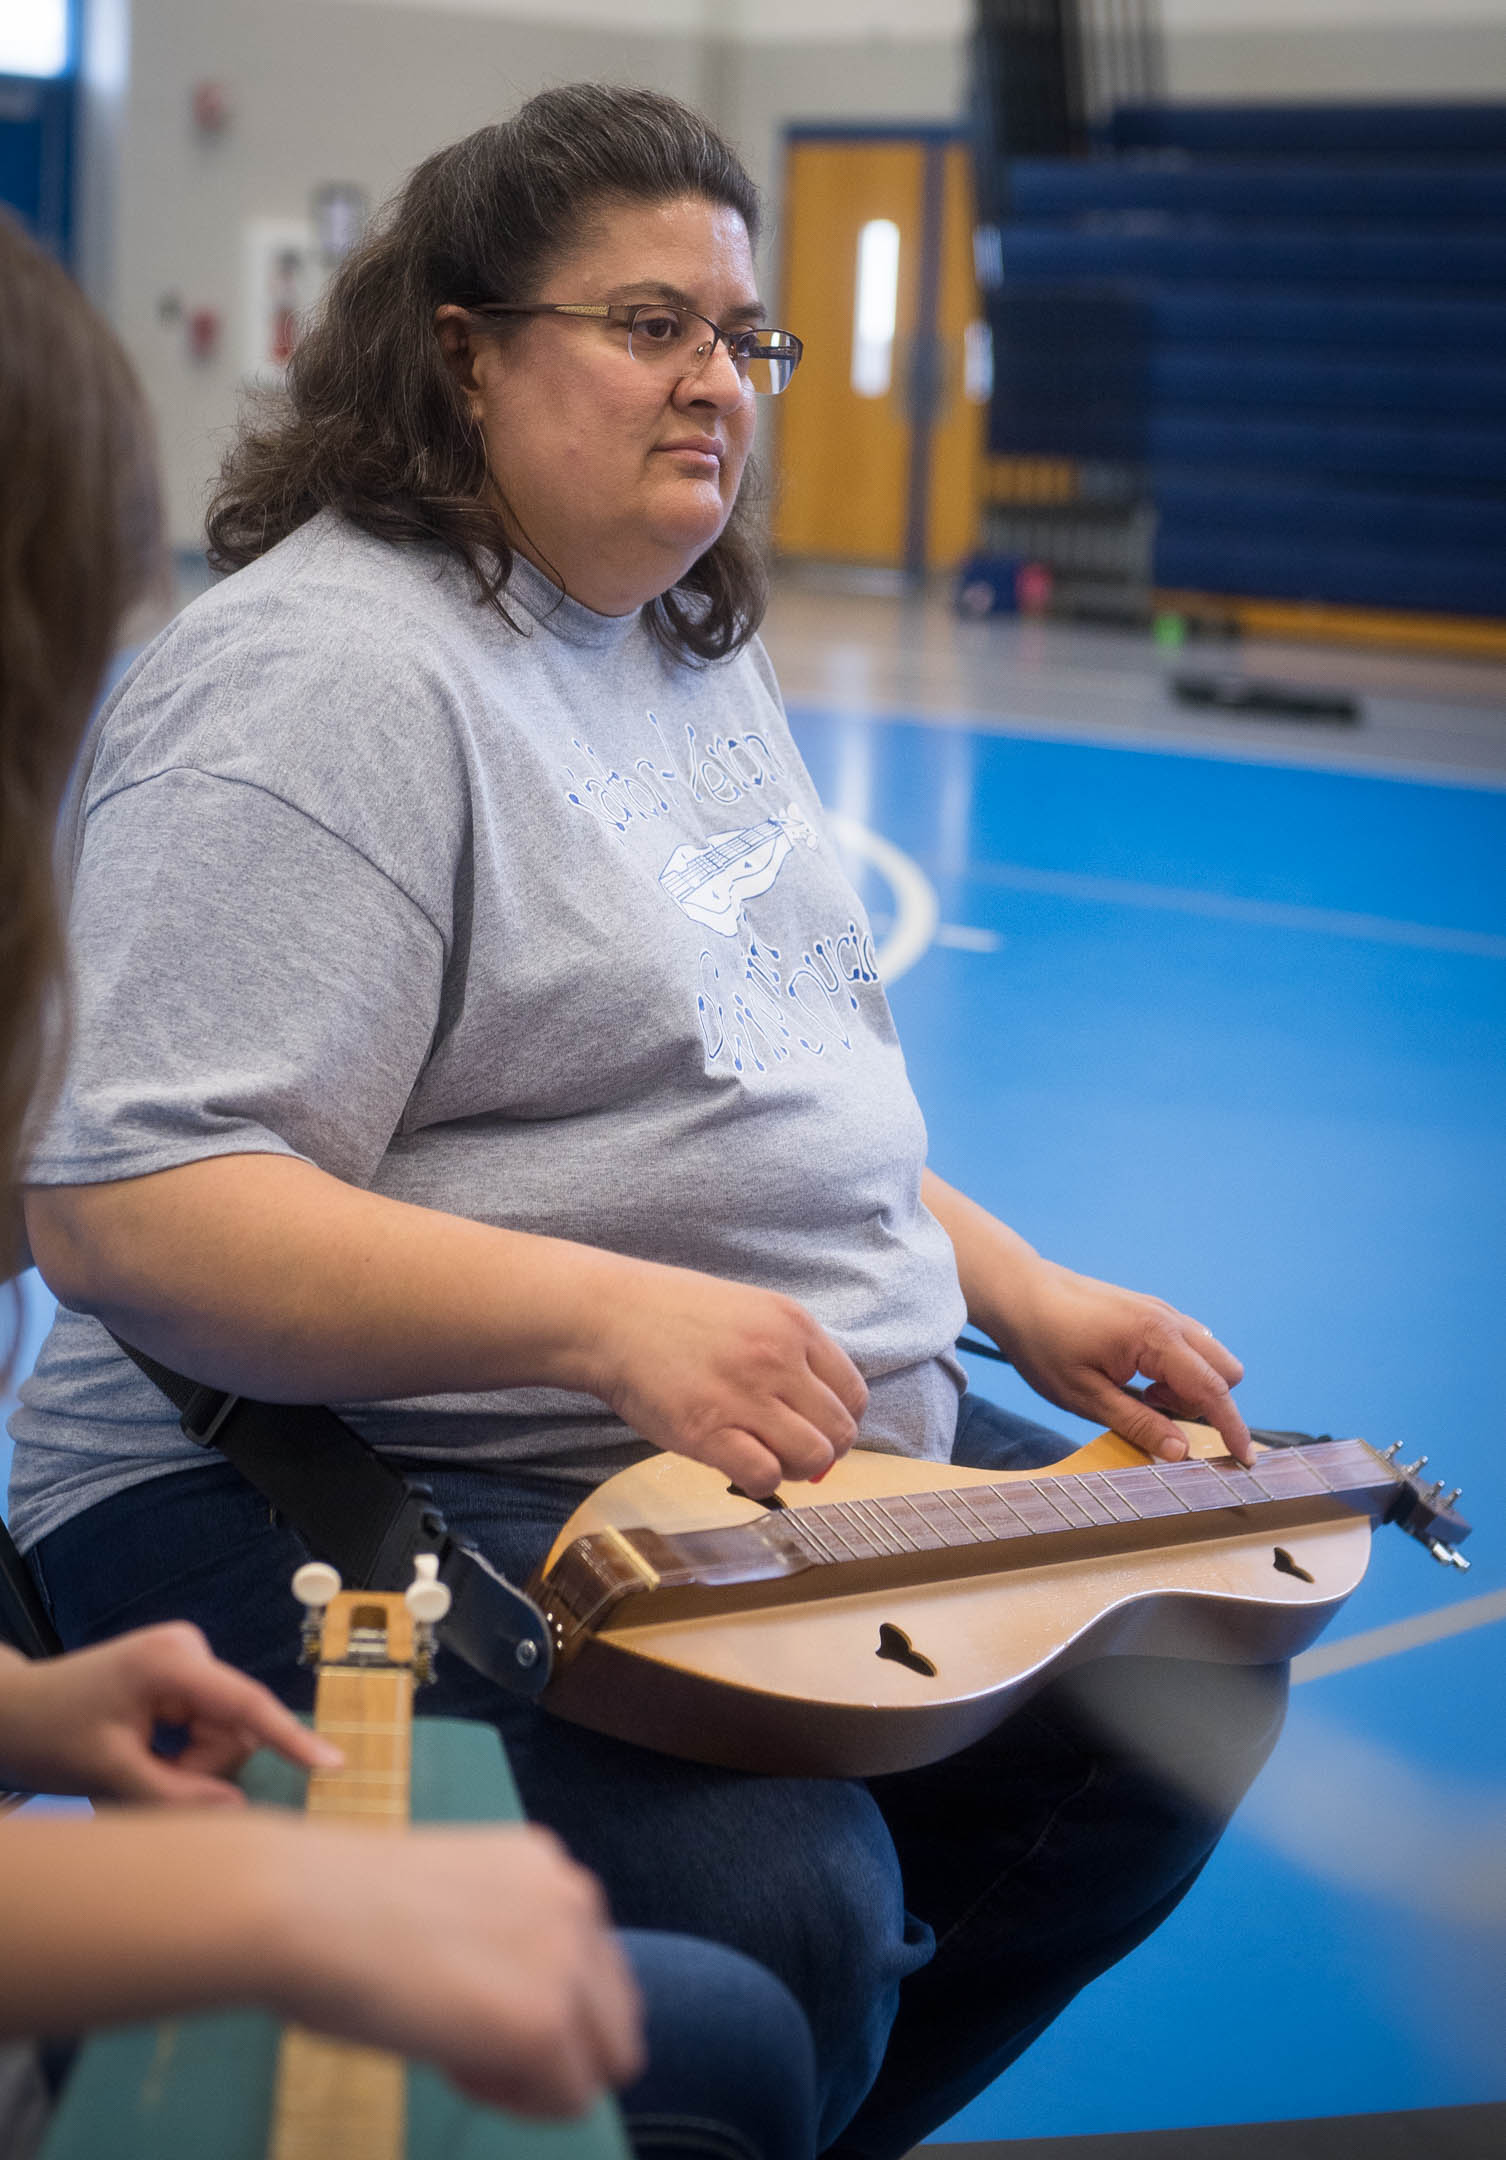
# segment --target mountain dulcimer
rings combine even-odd
[[[580,2122],[530,2121],[468,2099],[433,2070],[382,2051],[289,2026],[256,2011],[220,2011],[113,2030],[90,2039],[69,2078],[40,2160],[629,2160],[627,2141],[613,2102],[605,2098]],[[344,1591],[333,1567],[311,1561],[294,1577],[294,1593],[305,1607],[304,1656],[318,1667],[315,1723],[345,1754],[343,1765],[305,1777],[279,1758],[260,1754],[242,1777],[251,1798],[360,1828],[371,1838],[371,1869],[381,1871],[411,1822],[499,1822],[522,1819],[518,1795],[495,1730],[479,1724],[412,1717],[414,1684],[427,1679],[450,1596],[432,1555],[421,1555],[408,1592]]]
[[[817,1501],[750,1500],[709,1467],[661,1454],[606,1481],[570,1519],[529,1588],[550,1620],[556,1670],[542,1702],[567,1719],[675,1754],[732,1767],[791,1774],[873,1775],[933,1761],[974,1741],[1074,1662],[1120,1652],[1257,1663],[1290,1657],[1313,1641],[1363,1577],[1373,1526],[1395,1520],[1453,1565],[1467,1528],[1439,1487],[1354,1438],[1261,1448],[1248,1470],[1232,1460],[1209,1428],[1187,1423],[1188,1460],[1157,1464],[1109,1433],[1045,1472],[986,1473],[855,1449],[832,1468]]]

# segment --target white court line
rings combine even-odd
[[[1506,1589],[1476,1596],[1449,1606],[1378,1627],[1300,1654],[1292,1663],[1293,1684],[1315,1680],[1506,1619]]]
[[[1096,903],[1174,912],[1246,923],[1258,927],[1327,935],[1498,960],[1506,959],[1506,935],[1398,921],[1383,916],[1250,899],[1071,872],[1048,871],[1017,864],[970,864],[964,874],[970,879],[1007,888]]]
[[[949,712],[914,704],[889,706],[860,699],[844,702],[800,695],[789,700],[790,717],[908,726],[1106,750],[1172,756],[1399,782],[1403,784],[1498,793],[1506,789],[1506,775],[1498,767],[1446,766],[1349,747],[1328,749],[1306,739],[1272,741],[1253,732],[1232,738],[1174,731],[1149,721],[1127,720],[1115,728],[1042,715],[999,715],[965,709]],[[1259,724],[1241,720],[1241,730]]]
[[[934,941],[939,923],[939,900],[933,885],[916,862],[891,842],[843,813],[827,810],[826,823],[841,846],[872,864],[888,881],[895,899],[894,925],[877,950],[879,972],[886,985],[891,985],[920,959]]]
[[[1000,949],[1004,941],[1000,933],[987,929],[965,925],[941,923],[936,931],[935,942],[942,947],[981,953],[993,953]]]

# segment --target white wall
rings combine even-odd
[[[760,185],[777,186],[779,133],[787,117],[954,117],[962,99],[962,0],[573,0],[90,0],[100,63],[91,76],[87,150],[81,197],[81,268],[87,285],[119,325],[156,412],[173,544],[198,546],[207,495],[234,418],[245,350],[243,232],[248,219],[306,217],[311,191],[322,182],[355,182],[379,203],[425,153],[511,111],[543,84],[588,78],[650,84],[698,104],[737,141]],[[190,358],[183,321],[162,319],[165,300],[220,313],[226,331],[213,358]],[[200,136],[190,114],[194,85],[209,80],[225,86],[232,118],[222,135]]]
[[[1310,98],[1432,99],[1506,97],[1506,0],[1159,0],[1166,39],[1168,93],[1175,98],[1216,100]]]
[[[1473,21],[1506,26],[1506,0],[1420,0],[1161,0],[1161,19],[1169,33],[1225,28],[1305,28],[1342,25],[1361,32],[1387,25],[1425,29],[1440,20]]]
[[[157,413],[172,541],[183,548],[198,542],[207,492],[233,419],[245,350],[243,231],[249,218],[306,218],[312,190],[322,182],[356,182],[375,204],[429,151],[513,110],[540,84],[589,76],[652,84],[693,101],[702,93],[700,46],[684,36],[522,20],[419,5],[359,5],[340,0],[132,0],[129,81],[114,156],[115,239],[107,300]],[[160,319],[165,297],[222,314],[227,332],[212,359],[191,359],[183,324]],[[231,124],[218,136],[201,137],[191,119],[192,87],[203,80],[223,83],[231,103]]]
[[[541,85],[586,77],[651,84],[698,103],[740,148],[773,213],[765,266],[771,296],[777,296],[777,201],[782,130],[791,120],[955,118],[963,108],[971,0],[88,0],[86,151],[80,199],[80,259],[86,284],[119,323],[158,415],[174,544],[197,544],[207,492],[234,415],[244,344],[241,234],[248,218],[303,217],[318,183],[351,180],[379,202],[426,152],[512,110]],[[1163,0],[1169,91],[1180,98],[1506,96],[1506,0]],[[165,297],[221,312],[227,333],[214,359],[192,361],[182,327],[159,318]],[[197,135],[189,111],[195,83],[222,81],[232,102],[231,126],[215,139]]]
[[[344,0],[349,5],[411,7],[576,25],[597,25],[700,36],[729,37],[740,43],[826,42],[883,37],[922,41],[962,35],[972,20],[971,0]]]
[[[717,5],[717,0],[343,0],[343,5],[398,8],[405,11],[487,16],[497,19],[549,24],[558,29],[598,28],[699,37],[706,29],[708,9]]]

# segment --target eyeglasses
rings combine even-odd
[[[788,386],[803,353],[802,339],[782,330],[747,329],[727,333],[707,318],[679,305],[656,302],[646,304],[484,303],[467,311],[474,315],[554,315],[602,320],[626,328],[628,352],[636,359],[681,379],[701,373],[709,363],[719,343],[725,346],[737,374],[759,394],[778,395]]]

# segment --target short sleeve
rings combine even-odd
[[[27,1177],[34,1184],[92,1183],[132,1177],[228,1153],[271,1152],[303,1157],[352,1183],[371,1180],[429,1052],[438,1019],[445,961],[442,934],[417,903],[345,838],[263,787],[190,768],[173,768],[107,796],[88,813],[69,921],[72,1031],[66,1083],[31,1152]]]

